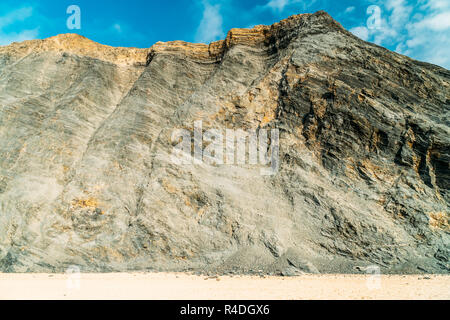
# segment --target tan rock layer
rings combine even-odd
[[[233,46],[238,45],[244,45],[255,46],[268,43],[271,38],[281,29],[291,29],[299,26],[300,21],[311,14],[294,15],[270,26],[264,25],[258,25],[250,29],[240,28],[234,28],[229,31],[225,40],[214,41],[209,44],[195,44],[182,41],[158,42],[150,48],[150,53],[146,63],[149,63],[155,54],[180,54],[186,57],[203,60],[211,60],[215,61],[220,60],[224,53]]]
[[[8,46],[0,47],[0,54],[9,54],[18,58],[22,58],[30,54],[35,54],[43,52],[67,52],[81,56],[85,56],[113,63],[118,64],[126,64],[145,63],[149,49],[114,47],[100,44],[86,38],[77,34],[63,34],[42,40],[31,40],[18,43],[14,43]]]
[[[41,40],[31,40],[0,47],[0,54],[9,54],[17,58],[22,58],[30,54],[34,54],[42,52],[68,52],[76,55],[85,56],[117,64],[126,64],[124,65],[149,63],[155,54],[179,54],[183,56],[199,60],[210,60],[215,61],[219,60],[226,50],[235,45],[258,45],[266,43],[278,30],[295,27],[299,25],[299,21],[310,14],[294,15],[270,26],[260,25],[250,29],[234,28],[229,31],[225,40],[214,41],[209,44],[195,43],[190,43],[182,41],[159,42],[155,43],[152,47],[143,49],[137,48],[113,47],[97,43],[82,36],[77,34],[63,34]]]

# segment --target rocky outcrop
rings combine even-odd
[[[87,57],[120,65],[144,64],[149,53],[149,49],[128,48],[119,48],[102,45],[97,43],[77,34],[62,34],[43,40],[32,40],[19,43],[14,43],[9,46],[0,47],[0,53],[3,57],[15,61],[22,59],[30,55],[57,53],[69,54],[81,56],[87,58]]]
[[[416,61],[356,38],[324,12],[296,15],[271,26],[258,26],[252,29],[232,29],[225,40],[206,45],[181,42],[158,43],[148,49],[114,48],[100,45],[77,35],[63,35],[43,40],[35,40],[0,48],[0,270],[8,272],[61,272],[71,265],[78,265],[84,271],[119,271],[132,270],[277,273],[288,275],[304,272],[359,272],[369,265],[378,265],[386,273],[449,272],[449,145],[450,71],[439,67]],[[280,168],[276,175],[262,176],[258,165],[210,165],[204,162],[182,167],[171,161],[173,131],[178,128],[191,128],[197,120],[203,120],[203,128],[256,130],[278,128],[280,132]]]

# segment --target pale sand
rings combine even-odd
[[[399,276],[381,276],[380,282],[364,275],[306,275],[288,278],[276,277],[268,277],[264,278],[247,276],[224,276],[217,279],[185,274],[165,273],[116,273],[114,274],[81,274],[78,282],[77,275],[72,275],[70,280],[68,275],[62,274],[0,274],[0,299],[165,299],[214,299],[225,300],[244,299],[267,300],[303,299],[450,299],[450,276],[417,275]],[[382,287],[377,290],[377,283]]]

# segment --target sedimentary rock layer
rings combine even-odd
[[[225,40],[206,45],[181,42],[157,43],[148,49],[116,48],[101,45],[76,35],[62,35],[47,39],[28,41],[0,48],[0,270],[8,272],[59,272],[74,264],[87,271],[163,270],[170,271],[279,273],[289,275],[304,272],[363,272],[368,265],[377,265],[387,273],[449,272],[449,145],[450,71],[430,64],[419,62],[356,38],[324,12],[294,16],[270,26],[231,30]],[[276,175],[262,176],[260,166],[195,164],[182,167],[171,161],[173,131],[178,128],[190,129],[200,119],[204,129],[280,129],[280,168]]]

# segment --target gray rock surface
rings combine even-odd
[[[449,273],[450,239],[449,219],[450,183],[450,71],[430,64],[419,62],[356,38],[324,12],[293,16],[271,26],[258,26],[253,29],[232,29],[225,40],[206,45],[180,42],[158,43],[149,49],[115,48],[103,46],[76,35],[65,35],[0,47],[0,272],[64,272],[68,266],[79,265],[82,271],[100,272],[138,270],[161,271],[191,271],[205,273],[249,273],[295,275],[301,273],[357,273],[370,265],[378,265],[384,273]],[[280,170],[275,176],[261,176],[259,167],[248,165],[176,165],[169,159],[174,145],[170,137],[175,128],[192,128],[195,120],[202,120],[205,128],[280,128]]]

